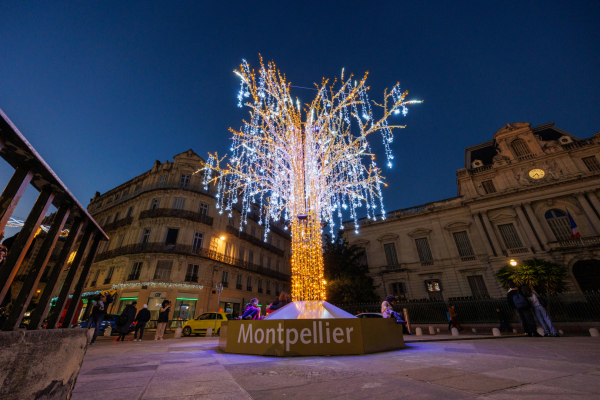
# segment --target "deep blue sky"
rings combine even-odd
[[[384,194],[387,211],[456,196],[455,171],[464,166],[464,148],[491,139],[494,132],[508,122],[525,121],[535,125],[550,122],[580,137],[589,137],[600,130],[599,93],[600,1],[592,1],[460,2],[363,1],[183,2],[0,2],[0,106],[85,206],[96,191],[104,192],[151,168],[155,159],[163,161],[191,148],[204,157],[208,151],[226,152],[229,142],[228,126],[239,127],[246,112],[235,107],[239,81],[232,72],[244,57],[256,67],[259,52],[268,60],[274,60],[293,85],[309,86],[325,77],[339,76],[342,68],[359,76],[370,71],[371,99],[380,100],[384,89],[399,81],[412,99],[424,99],[426,103],[411,107],[408,117],[400,119],[408,128],[397,132],[393,145],[396,165],[385,172],[389,185]],[[314,92],[298,89],[293,94],[308,103]],[[26,215],[25,205],[32,205],[30,192],[15,215]],[[0,183],[5,184],[12,171],[5,166],[0,172]]]

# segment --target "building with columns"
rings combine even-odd
[[[115,288],[117,299],[109,312],[118,313],[128,304],[136,300],[138,309],[147,303],[154,320],[158,317],[158,308],[163,299],[171,300],[173,304],[171,312],[172,326],[180,326],[185,320],[196,317],[204,312],[220,310],[238,315],[243,304],[256,296],[264,307],[271,303],[281,291],[290,289],[290,235],[281,223],[273,222],[267,235],[259,222],[258,208],[248,214],[248,224],[239,231],[240,213],[237,209],[232,210],[232,216],[215,208],[216,186],[203,187],[201,174],[194,174],[202,165],[203,159],[191,150],[174,156],[174,162],[156,162],[149,171],[130,180],[103,194],[97,192],[87,208],[111,239],[100,247],[84,290],[90,296],[100,290]],[[219,282],[224,286],[219,301],[215,288]]]
[[[536,257],[553,260],[567,266],[569,277],[568,290],[574,292],[600,290],[600,202],[598,198],[600,187],[600,132],[588,139],[581,139],[549,123],[534,128],[528,123],[506,124],[495,133],[492,140],[467,148],[465,152],[465,167],[457,171],[458,196],[453,198],[387,213],[385,220],[359,219],[360,230],[356,235],[353,229],[346,229],[345,237],[349,242],[365,249],[364,262],[368,264],[378,295],[382,297],[392,294],[405,299],[448,298],[468,296],[503,297],[505,293],[494,274],[511,259],[520,260]],[[569,213],[577,225],[581,238],[572,240]],[[344,227],[353,228],[355,222],[347,221]]]

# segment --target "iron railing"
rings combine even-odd
[[[213,218],[205,214],[198,213],[193,211],[174,209],[159,208],[142,211],[140,214],[139,219],[140,220],[151,218],[177,218],[184,219],[205,224],[211,226],[213,225]]]
[[[226,232],[230,234],[238,237],[248,242],[266,249],[280,256],[284,256],[284,251],[268,243],[245,232],[240,231],[231,225],[226,225]]]
[[[105,225],[102,227],[104,231],[111,231],[116,229],[122,227],[130,225],[133,221],[133,217],[127,217],[122,219],[121,219]]]
[[[225,255],[216,251],[190,245],[178,244],[167,244],[160,242],[148,242],[128,245],[99,254],[96,258],[96,262],[98,262],[117,257],[130,254],[155,253],[160,253],[186,255],[195,256],[209,259],[266,275],[279,279],[288,281],[292,278],[288,275],[249,262]]]
[[[506,298],[495,299],[489,298],[460,298],[441,301],[418,300],[398,303],[395,307],[396,311],[401,311],[406,308],[409,316],[410,322],[416,324],[441,324],[448,323],[446,312],[449,305],[454,305],[460,322],[472,324],[481,323],[498,323],[497,309],[501,309],[510,323],[517,323],[518,319],[514,310],[508,306]],[[574,293],[540,296],[547,304],[547,309],[553,322],[579,322],[600,321],[600,292],[578,294]],[[354,315],[360,312],[381,312],[381,303],[369,303],[365,304],[353,304],[337,305],[342,309]]]

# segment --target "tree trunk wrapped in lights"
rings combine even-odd
[[[349,210],[356,231],[358,227],[357,208],[365,205],[367,218],[372,220],[385,219],[381,191],[382,177],[367,139],[368,135],[377,131],[382,134],[388,168],[392,166],[393,157],[390,146],[393,140],[392,129],[404,127],[387,123],[392,114],[407,114],[407,105],[418,102],[405,100],[407,93],[401,91],[398,83],[389,91],[385,91],[383,104],[373,103],[383,111],[383,116],[376,121],[367,95],[366,74],[361,81],[353,80],[351,75],[346,81],[343,74],[339,83],[325,79],[316,87],[317,97],[303,109],[298,99],[294,102],[290,94],[290,85],[272,62],[265,65],[262,61],[257,77],[244,59],[240,71],[235,71],[241,78],[238,107],[244,104],[251,108],[250,117],[239,131],[230,129],[233,134],[231,154],[226,167],[220,166],[223,161],[217,154],[210,154],[203,168],[205,190],[211,182],[217,186],[217,208],[221,215],[225,210],[231,218],[233,207],[241,209],[240,231],[247,222],[247,213],[251,211],[251,203],[260,207],[259,225],[265,225],[264,236],[265,242],[270,229],[270,220],[281,221],[292,229],[292,300],[325,300],[325,283],[323,271],[322,232],[324,224],[329,227],[333,236],[336,226],[334,217],[339,217],[341,230],[342,210]]]

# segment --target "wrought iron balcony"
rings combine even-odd
[[[177,218],[184,219],[195,222],[199,222],[211,226],[213,225],[213,218],[205,214],[201,214],[193,211],[174,209],[160,208],[155,209],[147,210],[140,212],[139,220],[147,219],[152,218]]]
[[[511,255],[524,254],[526,254],[530,252],[530,249],[526,247],[520,247],[518,248],[514,248],[508,249],[508,253]]]
[[[227,256],[224,254],[205,248],[195,247],[191,245],[177,244],[167,245],[161,242],[148,242],[128,245],[102,253],[95,257],[98,262],[121,256],[132,254],[155,253],[174,254],[194,256],[205,258],[220,262],[240,268],[270,276],[279,279],[289,281],[291,276],[246,261]],[[137,278],[127,280],[135,280],[140,278],[138,273]]]
[[[228,287],[228,282],[221,282],[223,287],[226,288]]]
[[[583,237],[575,239],[561,240],[547,243],[552,250],[562,250],[570,248],[582,248],[587,247],[600,246],[600,236],[595,236],[591,237]]]
[[[245,232],[241,232],[233,226],[227,225],[226,228],[226,232],[250,243],[266,249],[280,256],[284,256],[284,251],[270,244],[266,243],[262,240],[251,235]]]
[[[185,278],[185,282],[193,282],[197,283],[199,278],[198,275],[194,274],[190,275],[186,275]]]
[[[236,289],[238,290],[242,290],[242,284],[236,284]]]
[[[133,217],[125,217],[127,218],[120,219],[109,224],[105,225],[102,227],[104,231],[111,231],[116,229],[122,227],[130,225],[133,221]]]

